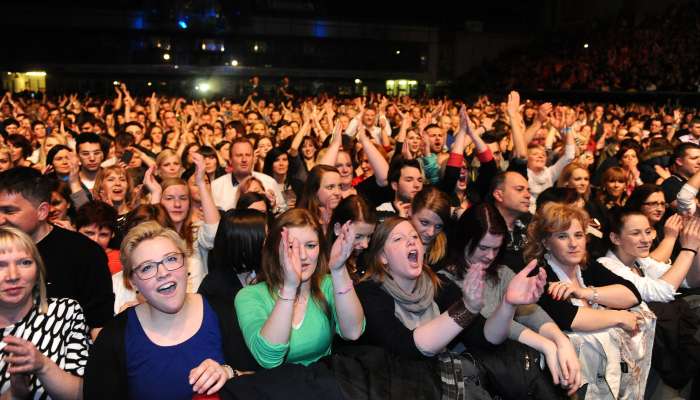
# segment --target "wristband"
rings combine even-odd
[[[691,249],[690,248],[686,248],[684,247],[683,249],[682,247],[680,251],[689,251],[696,255],[697,255],[697,250]]]
[[[228,376],[228,379],[231,379],[238,376],[237,371],[236,371],[230,366],[226,364],[222,364],[221,366],[226,372]]]
[[[286,298],[282,296],[281,291],[279,288],[277,291],[277,295],[280,300],[287,301],[294,301],[296,300],[296,296],[295,298]]]
[[[343,295],[351,291],[354,287],[352,280],[349,284],[345,287],[336,291],[336,294],[341,295]]]
[[[449,316],[463,329],[467,328],[472,322],[475,318],[477,314],[475,314],[469,311],[462,300],[459,300],[449,307],[447,311]]]

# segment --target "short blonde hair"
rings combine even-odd
[[[0,254],[4,254],[12,249],[23,250],[31,256],[37,267],[37,279],[32,290],[34,301],[38,300],[39,306],[39,312],[43,314],[47,313],[48,309],[46,286],[46,272],[44,264],[40,254],[33,240],[25,233],[16,228],[5,226],[0,227]]]
[[[122,242],[120,250],[120,259],[123,270],[123,277],[126,284],[133,273],[134,266],[131,259],[134,251],[142,242],[160,237],[170,240],[186,257],[190,253],[184,240],[173,230],[162,226],[154,221],[146,221],[136,226],[129,231]]]
[[[537,212],[528,226],[527,233],[527,243],[524,250],[524,260],[528,262],[533,259],[541,259],[545,252],[544,241],[554,233],[563,231],[569,229],[573,220],[578,220],[585,233],[589,223],[589,217],[586,211],[572,205],[561,203],[552,202],[545,205]],[[586,257],[584,257],[581,263],[581,267],[585,266]]]

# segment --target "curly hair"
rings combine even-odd
[[[587,228],[589,221],[589,217],[586,211],[571,205],[553,202],[544,205],[540,211],[534,216],[527,229],[527,243],[524,250],[524,258],[527,263],[533,259],[541,260],[546,252],[544,241],[554,233],[564,231],[569,229],[573,220],[578,220],[582,228]],[[582,269],[586,263],[585,255],[581,264]]]

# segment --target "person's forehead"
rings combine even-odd
[[[523,185],[527,186],[528,184],[527,180],[520,174],[518,173],[512,172],[514,173],[508,173],[505,180],[506,184],[510,186],[519,186]]]
[[[99,143],[85,142],[85,143],[81,143],[78,147],[79,152],[80,151],[90,151],[101,150]]]
[[[15,206],[18,208],[34,208],[33,204],[19,192],[0,191],[0,207]]]

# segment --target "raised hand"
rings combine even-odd
[[[204,156],[197,152],[192,154],[192,161],[195,166],[195,183],[199,186],[205,184],[205,165]]]
[[[536,120],[543,124],[547,122],[549,120],[549,116],[552,111],[553,107],[551,103],[547,102],[540,105],[536,116]]]
[[[683,229],[680,236],[680,242],[683,248],[685,248],[697,250],[700,246],[700,222],[696,216],[687,220],[684,225]]]
[[[354,226],[350,220],[342,226],[340,234],[337,237],[331,248],[329,265],[332,272],[342,269],[345,265],[345,263],[352,253],[355,235],[355,231]]]
[[[302,272],[300,250],[300,242],[296,239],[290,239],[288,230],[285,227],[282,232],[282,238],[280,242],[279,252],[279,256],[283,271],[283,278],[284,286],[291,289],[297,289],[301,283],[301,278]]]
[[[520,94],[516,91],[511,91],[508,96],[507,103],[507,111],[510,116],[519,115],[520,105]]]
[[[535,303],[543,293],[546,282],[546,273],[544,269],[537,266],[537,260],[534,259],[521,271],[512,278],[506,290],[505,301],[512,305],[523,305]],[[536,268],[539,268],[537,275],[531,277],[527,276]]]
[[[484,303],[484,279],[486,266],[482,264],[472,264],[469,269],[463,281],[462,286],[463,301],[467,309],[474,314],[479,313],[483,307]]]
[[[674,214],[667,219],[664,225],[664,237],[670,237],[677,238],[679,234],[683,228],[683,218],[678,214]]]
[[[144,175],[143,183],[151,194],[152,198],[152,204],[154,201],[153,196],[159,200],[162,192],[162,187],[158,182],[155,177],[156,166],[152,164],[152,166],[148,168]]]

